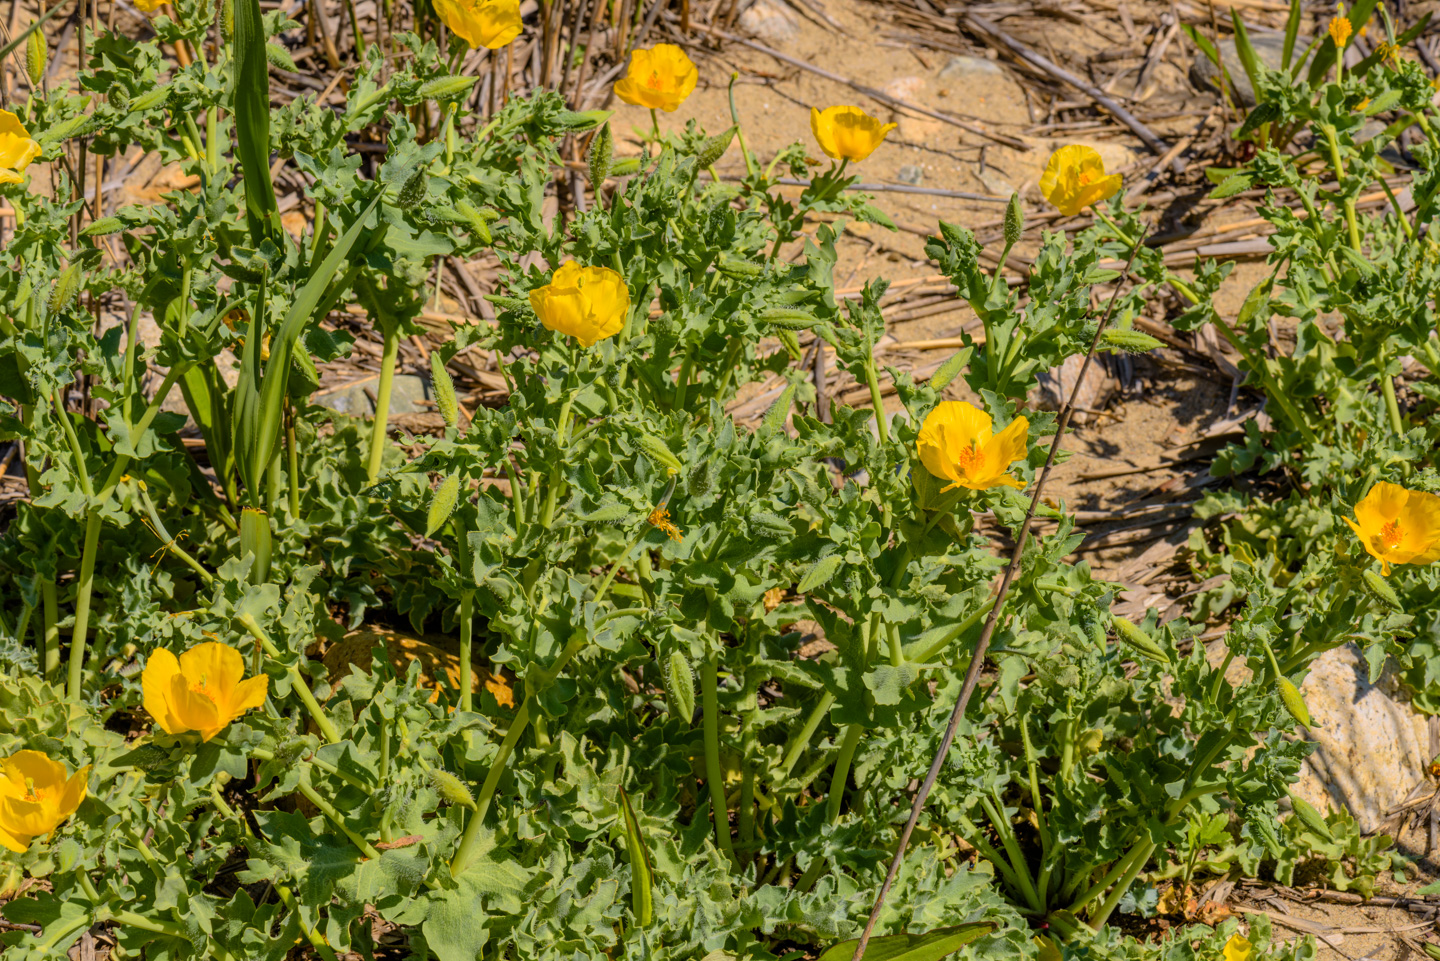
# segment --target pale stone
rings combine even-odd
[[[909,111],[896,109],[891,119],[898,124],[899,139],[912,142],[924,142],[943,133],[946,126],[943,122]],[[883,92],[891,97],[918,106],[928,106],[925,102],[927,80],[913,75],[894,79],[883,88]]]
[[[314,395],[311,402],[351,416],[373,417],[375,413],[375,404],[370,395],[378,391],[379,374],[375,373],[371,378],[346,384],[339,390],[323,391]],[[418,376],[397,373],[393,380],[389,412],[391,416],[429,411],[434,408],[429,401],[427,380]]]
[[[950,81],[967,80],[977,76],[999,77],[1003,75],[1002,69],[993,61],[986,58],[960,55],[952,57],[940,71],[938,75],[941,79]]]
[[[759,0],[740,15],[739,24],[742,29],[763,42],[773,45],[787,41],[798,35],[799,25],[796,16],[789,8],[775,0]]]
[[[1413,787],[1426,777],[1428,725],[1399,695],[1399,683],[1389,671],[1372,686],[1361,651],[1351,643],[1319,656],[1301,688],[1313,724],[1311,737],[1318,747],[1305,763],[1295,793],[1322,812],[1341,805],[1351,810],[1363,832],[1376,831],[1384,821],[1385,812],[1403,802]]]

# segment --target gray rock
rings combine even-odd
[[[898,170],[896,174],[896,180],[903,184],[914,186],[918,185],[923,181],[924,177],[923,169],[917,165],[903,165]]]
[[[347,383],[337,390],[323,391],[314,395],[312,402],[350,416],[373,417],[375,413],[375,403],[371,397],[378,391],[379,375],[377,372],[373,377],[356,382]],[[393,415],[426,412],[434,409],[431,403],[428,380],[417,376],[397,373],[393,382],[389,414]]]
[[[794,38],[798,34],[799,26],[798,19],[790,9],[776,0],[759,0],[741,14],[738,22],[742,29],[764,43],[775,45]]]
[[[939,78],[952,81],[965,79],[979,75],[998,77],[1004,74],[1002,70],[994,61],[985,58],[961,55],[952,57],[939,72]]]
[[[1413,787],[1426,778],[1428,723],[1399,696],[1399,684],[1389,671],[1372,685],[1359,647],[1352,644],[1322,654],[1314,663],[1301,689],[1313,723],[1311,737],[1318,747],[1305,762],[1295,793],[1324,813],[1332,807],[1344,806],[1354,815],[1362,832],[1376,831],[1383,824],[1385,812],[1403,802]]]
[[[1255,94],[1239,56],[1234,37],[1223,39],[1218,45],[1221,59],[1234,87],[1233,94],[1238,97],[1238,102],[1248,108],[1256,104]],[[1252,47],[1261,63],[1272,70],[1280,70],[1283,58],[1284,35],[1280,32],[1262,32],[1252,27],[1249,33]],[[1197,51],[1189,72],[1190,81],[1198,88],[1219,94],[1218,69],[1203,52]],[[1295,43],[1294,56],[1303,56],[1310,41],[1305,37],[1298,37]]]

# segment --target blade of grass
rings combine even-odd
[[[281,234],[278,207],[270,174],[269,90],[268,71],[262,16],[258,0],[234,0],[234,72],[232,102],[236,141],[235,152],[240,162],[245,189],[247,223],[252,243],[257,246],[264,239],[277,240]]]

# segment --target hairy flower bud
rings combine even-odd
[[[431,352],[432,387],[436,405],[447,427],[454,428],[458,421],[458,403],[454,384],[438,352]]]
[[[591,142],[588,154],[588,178],[591,189],[597,192],[610,172],[613,158],[613,136],[608,121],[598,131]]]
[[[672,716],[687,722],[693,719],[695,708],[695,683],[693,671],[684,655],[678,651],[673,651],[662,665],[662,679],[667,709]]]
[[[1012,194],[1004,215],[1004,240],[1007,247],[1013,246],[1020,240],[1024,227],[1024,216],[1020,196],[1017,192]]]
[[[33,27],[27,39],[25,61],[26,69],[33,89],[39,89],[46,72],[48,64],[48,47],[43,28]]]
[[[434,492],[427,512],[426,537],[433,536],[445,523],[453,512],[458,502],[460,482],[460,475],[456,472],[448,475]]]

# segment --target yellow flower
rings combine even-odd
[[[166,0],[135,0],[135,6],[147,15],[156,13],[165,4]]]
[[[1105,201],[1122,187],[1123,179],[1119,174],[1106,175],[1103,160],[1094,148],[1082,145],[1068,145],[1058,149],[1052,154],[1040,179],[1040,188],[1046,199],[1066,216],[1074,216],[1086,207]]]
[[[1250,961],[1254,953],[1252,944],[1244,937],[1237,932],[1227,942],[1223,950],[1224,961]]]
[[[621,331],[631,305],[629,292],[620,274],[606,267],[583,267],[569,260],[556,271],[550,284],[529,291],[530,303],[546,328],[574,337],[586,348]]]
[[[268,677],[263,675],[242,680],[245,662],[237,650],[221,642],[206,642],[188,650],[177,659],[170,651],[162,648],[152,651],[142,675],[144,706],[163,730],[173,735],[195,730],[207,742],[243,713],[264,703],[268,690]]]
[[[0,183],[19,183],[23,181],[22,171],[41,154],[41,146],[29,137],[28,132],[15,113],[6,110],[0,110]]]
[[[897,127],[895,123],[884,124],[855,106],[832,106],[823,111],[811,108],[811,124],[812,132],[825,154],[835,160],[863,161],[884,141],[889,132]]]
[[[678,542],[682,540],[682,532],[673,522],[666,507],[661,506],[656,508],[649,514],[647,519],[650,524],[658,529],[673,541]]]
[[[982,490],[1002,485],[1023,489],[1024,484],[1006,473],[1011,463],[1026,456],[1028,425],[1026,417],[1016,417],[1000,434],[992,436],[992,417],[966,402],[947,401],[940,404],[926,417],[917,440],[917,451],[922,463],[933,476],[951,481],[941,493],[960,487]]]
[[[681,48],[675,45],[662,43],[650,49],[638,49],[633,51],[626,76],[615,83],[614,92],[625,103],[672,112],[677,109],[695,88],[698,78],[698,69]]]
[[[464,40],[473,48],[485,47],[491,49],[502,48],[516,38],[522,30],[522,24],[519,0],[434,0],[434,9],[449,29]]]
[[[1364,546],[1367,552],[1382,563],[1382,573],[1389,576],[1391,564],[1426,564],[1440,558],[1440,495],[1408,490],[1395,484],[1381,482],[1376,484],[1354,508],[1356,520],[1344,519]]]
[[[1347,46],[1353,30],[1350,20],[1344,16],[1337,16],[1330,20],[1327,31],[1337,50],[1342,50]]]
[[[65,766],[38,751],[22,750],[0,763],[0,845],[17,853],[25,851],[35,836],[47,835],[73,814],[86,795],[86,784],[91,767],[87,766],[67,777]]]

